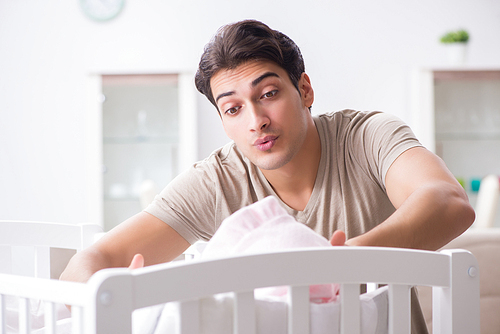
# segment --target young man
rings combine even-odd
[[[97,243],[73,258],[61,278],[76,281],[86,281],[95,271],[108,267],[137,267],[168,261],[176,257],[192,243],[200,239],[209,240],[223,220],[237,210],[269,195],[277,196],[286,210],[299,221],[331,240],[333,245],[376,245],[436,250],[466,230],[474,221],[474,214],[464,191],[439,158],[421,146],[409,128],[395,117],[379,112],[365,113],[348,110],[314,117],[309,113],[314,100],[314,92],[298,47],[286,36],[257,21],[244,21],[223,27],[205,48],[196,77],[196,86],[217,108],[227,135],[233,142],[214,152],[210,157],[196,164],[169,184],[146,210],[129,219],[108,233]]]

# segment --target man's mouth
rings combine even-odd
[[[254,142],[254,146],[258,149],[262,151],[266,151],[270,149],[275,145],[276,141],[278,138],[278,136],[267,136],[263,138],[261,138],[259,139]]]

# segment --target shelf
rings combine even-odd
[[[442,69],[433,71],[433,75],[434,81],[446,81],[469,80],[500,80],[500,69],[485,69],[463,68],[457,69]]]
[[[137,202],[140,200],[138,196],[134,196],[128,195],[121,197],[113,197],[105,195],[103,199],[107,202]]]
[[[103,137],[103,144],[120,144],[118,145],[127,144],[179,144],[179,136],[176,134],[170,134],[172,135],[154,136],[136,136],[124,137],[126,136],[120,137]]]
[[[458,141],[462,140],[469,141],[493,141],[500,140],[500,132],[484,133],[460,133],[436,133],[436,141]]]

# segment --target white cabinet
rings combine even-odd
[[[88,155],[93,157],[88,164],[89,179],[92,183],[87,187],[92,200],[92,208],[94,219],[108,230],[142,210],[162,188],[166,186],[179,172],[195,161],[197,149],[196,144],[196,107],[194,87],[192,74],[97,74],[90,79],[90,119],[87,123],[89,138],[89,150]]]
[[[500,175],[500,69],[422,69],[415,72],[413,77],[412,120],[413,128],[417,136],[426,147],[433,151],[443,159],[451,171],[464,185],[473,204],[475,200],[479,182],[483,177],[489,174]]]

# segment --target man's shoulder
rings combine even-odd
[[[231,142],[213,151],[209,156],[202,160],[195,163],[192,167],[196,170],[227,170],[243,168],[247,168],[250,163],[248,160],[237,147],[234,142]]]
[[[375,115],[384,114],[380,111],[360,111],[352,109],[344,109],[344,110],[329,112],[317,115],[315,118],[322,120],[326,122],[336,122],[340,121],[349,122],[374,117]]]
[[[204,189],[211,193],[217,189],[214,188],[224,185],[228,187],[231,182],[241,178],[249,168],[248,163],[244,160],[247,160],[237,148],[234,143],[229,143],[215,150],[206,158],[195,163],[175,177],[175,179],[169,183],[167,187],[181,192],[187,189],[194,190],[200,192]]]
[[[361,127],[362,128],[369,126],[376,128],[386,125],[389,123],[396,122],[402,123],[402,121],[397,117],[391,114],[379,111],[359,111],[351,109],[347,109],[339,111],[326,113],[314,116],[316,123],[322,124],[325,127],[330,131],[341,132],[346,131],[351,132]]]

